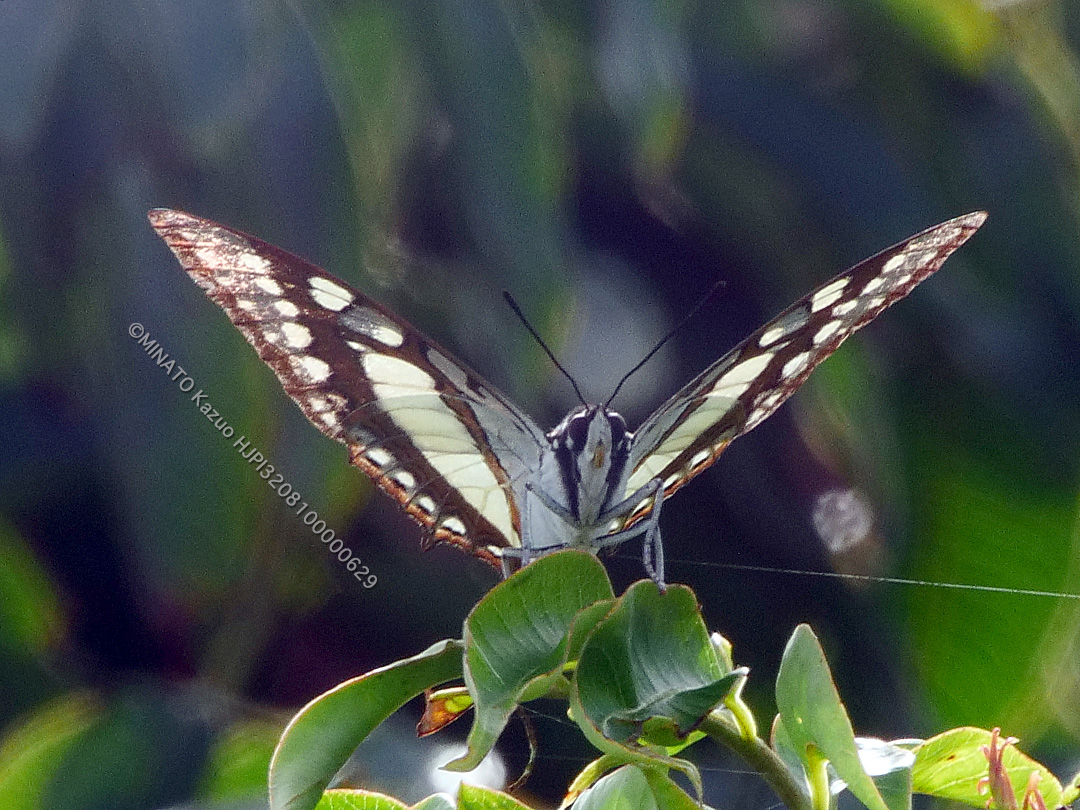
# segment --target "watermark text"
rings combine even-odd
[[[232,442],[242,458],[247,461],[272,490],[302,521],[364,588],[373,588],[377,583],[377,577],[344,543],[300,494],[243,434]],[[183,393],[190,394],[190,400],[224,438],[231,439],[236,435],[235,430],[213,406],[206,392],[196,386],[194,379],[150,335],[141,323],[135,322],[129,325],[128,333],[161,370],[165,371]]]

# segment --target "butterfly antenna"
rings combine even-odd
[[[610,397],[605,401],[605,409],[611,404],[629,378],[639,370],[672,338],[685,327],[707,301],[709,301],[726,282],[722,279],[716,282],[706,295],[705,295],[696,303],[685,317],[672,329],[632,368],[619,381]]]
[[[556,367],[569,381],[574,391],[583,405],[588,405],[575,380],[559,361],[543,339],[530,323],[516,301],[509,292],[504,290],[503,295],[507,303],[531,335]]]

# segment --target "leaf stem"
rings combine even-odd
[[[777,753],[770,748],[760,737],[745,737],[739,723],[715,711],[706,717],[699,729],[740,756],[747,763],[762,775],[786,806],[792,810],[815,810],[805,788],[788,769]]]

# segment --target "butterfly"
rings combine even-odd
[[[153,209],[148,219],[191,277],[225,312],[274,372],[288,394],[321,432],[347,446],[350,459],[424,528],[424,547],[440,542],[456,545],[503,569],[503,574],[559,548],[583,548],[595,552],[641,536],[645,570],[663,585],[664,565],[659,523],[662,502],[716,461],[727,446],[771,415],[843,341],[928,277],[985,222],[985,212],[974,212],[932,227],[858,264],[808,294],[745,339],[670,398],[631,433],[623,417],[606,404],[578,406],[547,433],[497,389],[395,313],[304,259],[239,231],[177,210]]]

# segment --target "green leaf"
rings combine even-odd
[[[561,806],[566,807],[575,800],[582,793],[607,773],[619,767],[625,762],[625,758],[609,754],[605,754],[592,761],[579,772],[566,791]]]
[[[426,689],[462,676],[462,644],[456,641],[441,641],[418,655],[375,670],[341,684],[310,702],[291,720],[275,750],[270,769],[270,810],[308,810],[316,806],[323,791],[360,742],[377,726],[400,707]]]
[[[465,680],[476,701],[474,722],[468,738],[468,753],[444,766],[447,770],[462,771],[474,769],[489,751],[520,701],[546,693],[560,678],[571,651],[581,647],[580,639],[608,609],[607,602],[614,597],[603,565],[591,553],[568,551],[542,557],[495,587],[474,609],[465,623]]]
[[[655,798],[657,806],[663,810],[700,810],[704,805],[696,801],[664,773],[655,769],[645,769],[644,773]]]
[[[682,586],[671,587],[662,595],[653,582],[643,581],[632,586],[588,639],[580,657],[575,685],[588,718],[608,738],[624,744],[639,734],[643,723],[653,717],[669,718],[673,732],[683,737],[726,696],[742,672],[728,672],[721,664],[699,612],[693,592]]]
[[[215,741],[210,753],[201,785],[196,793],[198,798],[219,803],[266,796],[267,776],[273,751],[281,732],[280,724],[255,720],[241,722],[230,728]]]
[[[96,699],[89,694],[67,694],[39,708],[13,728],[8,729],[0,740],[0,809],[27,810],[40,807],[48,785],[56,774],[67,751],[101,716],[101,708]]]
[[[407,810],[407,805],[397,800],[385,795],[369,791],[350,789],[332,789],[324,792],[316,806],[317,810]],[[452,810],[452,803],[447,802],[445,810]]]
[[[42,654],[50,643],[58,641],[66,634],[65,620],[53,584],[27,544],[5,523],[0,523],[0,633],[3,641],[27,651]]]
[[[979,728],[963,727],[945,732],[929,739],[916,749],[916,759],[913,771],[913,789],[917,792],[962,802],[980,808],[986,807],[988,793],[980,793],[977,788],[979,780],[988,776],[989,764],[981,746],[990,746],[992,733]],[[1002,753],[1002,762],[1019,802],[1023,801],[1024,792],[1033,771],[1041,774],[1038,786],[1049,808],[1058,807],[1064,804],[1061,785],[1055,776],[1042,765],[1021,752],[1013,745],[1007,745]]]
[[[723,666],[699,612],[693,592],[678,585],[661,594],[654,583],[645,581],[632,586],[586,640],[579,660],[572,691],[572,716],[593,744],[623,761],[677,768],[686,774],[700,793],[700,774],[691,763],[669,756],[666,750],[638,745],[638,739],[649,720],[649,738],[670,742],[671,736],[684,737],[726,696],[745,670],[729,671]]]
[[[807,772],[802,760],[788,734],[779,714],[774,718],[770,735],[770,744],[773,750],[777,753],[789,772],[795,776],[805,796],[810,797],[810,787]]]
[[[1063,788],[1060,804],[1067,806],[1073,804],[1080,796],[1080,773],[1077,773]]]
[[[396,799],[377,792],[358,789],[332,789],[324,792],[315,810],[408,810],[407,805]],[[456,804],[451,796],[440,793],[429,796],[412,806],[412,810],[455,810]]]
[[[776,696],[781,722],[793,748],[808,773],[814,773],[821,757],[827,759],[839,778],[846,782],[852,793],[871,810],[898,810],[888,807],[879,791],[860,763],[851,724],[832,679],[822,648],[808,625],[800,625],[794,632],[785,649],[777,679]],[[815,796],[815,802],[821,802],[823,797]]]
[[[120,689],[113,695],[107,710],[74,739],[64,753],[57,777],[50,781],[39,806],[46,809],[97,808],[123,810],[170,805],[177,801],[187,782],[195,775],[194,768],[204,761],[209,742],[201,725],[192,721],[190,707],[171,694],[146,683]]]
[[[415,804],[413,810],[454,810],[456,805],[452,797],[444,793],[438,793],[430,796]]]
[[[458,790],[457,806],[459,810],[529,810],[528,806],[523,804],[507,794],[490,788],[465,783],[461,783]]]
[[[642,769],[633,765],[627,765],[604,776],[578,798],[574,804],[574,810],[698,810],[699,804],[667,776],[656,769]]]
[[[657,810],[658,805],[642,770],[632,765],[628,765],[604,776],[582,794],[574,804],[574,810]]]

